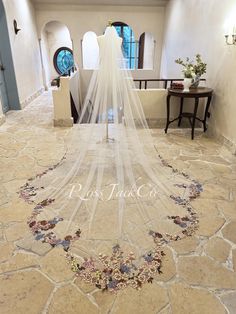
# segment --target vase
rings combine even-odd
[[[191,83],[191,88],[198,88],[200,81],[200,76],[196,75],[194,79],[193,80],[192,85]]]
[[[184,83],[183,81],[184,88],[183,92],[189,92],[189,89],[192,84],[192,78],[184,78]]]

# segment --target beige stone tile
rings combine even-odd
[[[7,242],[2,242],[4,243],[0,243],[0,263],[5,261],[9,259],[12,255],[14,250],[14,246],[13,243]]]
[[[52,250],[52,249],[51,245],[47,243],[43,243],[40,241],[35,240],[33,234],[30,235],[22,239],[17,241],[15,244],[18,248],[28,251],[30,251],[41,256],[42,254],[43,256],[47,253]]]
[[[195,251],[199,243],[199,241],[196,237],[192,236],[193,237],[187,237],[181,240],[182,241],[177,241],[170,243],[170,246],[175,250],[177,254],[187,254]]]
[[[229,240],[235,244],[236,244],[236,220],[234,221],[232,221],[222,229],[222,233],[225,238]]]
[[[168,305],[168,306],[164,308],[164,309],[157,313],[160,314],[173,314],[172,310],[170,305]]]
[[[178,261],[178,272],[179,276],[189,284],[218,289],[236,289],[236,273],[227,269],[216,262],[205,256],[194,256],[190,257],[180,257]]]
[[[25,271],[6,275],[0,275],[0,295],[1,313],[8,314],[19,313],[28,313],[35,314],[42,313],[44,307],[51,292],[53,288],[52,284],[42,275],[36,271]]]
[[[3,242],[5,240],[4,225],[3,223],[0,223],[0,242]]]
[[[222,238],[216,237],[210,239],[205,248],[205,250],[206,254],[212,257],[216,260],[222,263],[225,263],[228,257],[229,257],[230,251],[231,246],[225,241]]]
[[[53,280],[56,282],[60,282],[68,280],[73,278],[74,274],[70,269],[65,257],[65,253],[62,248],[55,248],[48,253],[43,257],[40,259],[41,271],[47,275]]]
[[[1,207],[0,210],[0,221],[4,221],[5,224],[11,222],[18,222],[23,221],[21,222],[26,222],[28,217],[31,215],[32,211],[32,205],[30,205],[23,201],[24,200],[17,199],[13,199],[13,201],[11,203]]]
[[[233,220],[231,219],[236,220],[236,202],[234,201],[228,202],[230,201],[218,201],[217,206],[219,209],[223,214],[226,218],[226,219]]]
[[[235,248],[232,252],[233,262],[234,271],[236,272],[236,250]]]
[[[219,216],[218,203],[218,199],[217,201],[213,199],[202,199],[201,197],[196,199],[192,202],[192,205],[194,209],[195,209],[200,219],[203,217],[209,217],[213,218]],[[204,186],[203,187],[204,189]]]
[[[175,314],[216,314],[225,314],[226,312],[224,307],[216,297],[211,293],[206,290],[202,289],[198,289],[192,288],[186,285],[180,284],[175,284],[170,287],[170,298],[172,313]]]
[[[232,292],[228,293],[222,296],[221,297],[222,302],[224,303],[227,308],[229,312],[229,314],[235,314],[236,312],[236,292]]]
[[[219,231],[224,224],[225,223],[225,219],[220,217],[216,217],[212,218],[209,216],[208,216],[200,219],[199,226],[199,228],[195,234],[207,237],[210,237]]]
[[[215,183],[211,183],[207,184],[204,184],[203,191],[201,194],[201,198],[213,199],[222,200],[229,200],[230,194],[230,188],[226,186],[223,186],[219,184]],[[205,175],[206,177],[206,174]]]
[[[9,241],[15,241],[20,239],[24,237],[31,232],[26,222],[25,221],[21,223],[16,223],[12,224],[5,230],[6,238]]]
[[[91,284],[88,283],[79,278],[76,278],[75,282],[74,280],[74,283],[79,289],[85,293],[85,294],[90,293],[96,289],[95,285]],[[104,293],[103,294],[104,296]]]
[[[50,314],[56,314],[54,313],[61,314],[75,314],[76,312],[82,314],[98,314],[99,312],[98,308],[91,302],[89,298],[84,295],[76,289],[76,287],[72,285],[67,285],[58,289],[54,294],[51,302],[48,309],[47,313]]]
[[[4,273],[14,271],[23,269],[31,267],[35,267],[39,266],[39,262],[37,257],[31,254],[23,253],[17,253],[17,254],[11,257],[6,261],[5,262],[0,264],[0,273]]]
[[[113,293],[105,293],[100,290],[99,290],[92,294],[95,300],[98,305],[101,312],[102,313],[107,314],[112,313],[112,310],[113,306],[115,303],[118,296],[119,295],[123,293],[121,290],[121,292]]]
[[[138,314],[142,314],[146,313],[151,314],[158,313],[162,308],[166,306],[168,302],[168,298],[166,290],[154,283],[152,284],[145,284],[141,290],[139,291],[129,288],[125,290],[117,296],[117,299],[113,307],[113,314],[129,314],[133,313]]]
[[[165,247],[164,250],[165,255],[163,259],[163,265],[161,269],[162,273],[159,275],[157,275],[156,280],[166,282],[173,278],[176,274],[176,264],[174,260],[172,252],[169,248]]]

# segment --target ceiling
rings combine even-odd
[[[169,0],[31,0],[33,3],[38,4],[57,4],[76,5],[74,4],[81,5],[108,5],[110,6],[114,5],[141,6],[162,6],[166,4]]]

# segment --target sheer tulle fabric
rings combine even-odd
[[[191,192],[187,189],[181,189],[177,186],[182,184],[191,185],[190,180],[164,166],[155,149],[155,144],[147,124],[141,103],[134,85],[131,73],[126,69],[121,47],[121,40],[118,36],[114,27],[108,27],[104,35],[98,38],[100,53],[98,68],[93,73],[80,116],[79,124],[74,126],[73,135],[66,159],[61,165],[46,177],[38,180],[35,184],[43,185],[47,188],[37,195],[38,200],[48,197],[55,198],[55,202],[41,214],[41,219],[47,219],[55,217],[62,217],[63,221],[54,229],[60,238],[69,233],[73,234],[79,227],[83,231],[78,246],[75,242],[73,250],[75,254],[81,255],[81,244],[85,252],[88,247],[91,254],[90,240],[98,240],[97,244],[112,243],[125,243],[137,250],[145,250],[153,245],[152,240],[148,241],[148,231],[152,229],[167,233],[175,233],[179,231],[179,227],[167,219],[168,215],[184,215],[186,211],[169,196],[186,197]],[[93,254],[98,252],[95,244]]]

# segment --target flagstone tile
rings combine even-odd
[[[226,241],[225,242],[222,238],[216,237],[210,239],[205,248],[205,250],[206,254],[212,257],[216,260],[224,264],[229,256],[231,247]]]
[[[236,273],[236,250],[235,248],[232,252],[233,264],[234,270]]]
[[[31,267],[35,267],[39,266],[39,262],[37,257],[31,254],[23,253],[17,253],[17,254],[11,257],[6,261],[5,262],[0,264],[0,273],[5,273],[23,269]]]
[[[178,260],[178,272],[179,276],[189,284],[202,286],[203,287],[207,287],[217,289],[236,289],[236,273],[227,269],[216,262],[206,256],[191,256],[189,257],[180,257]]]
[[[14,199],[9,203],[5,205],[0,208],[0,221],[4,221],[5,224],[11,222],[24,222],[26,223],[28,217],[31,215],[32,211],[32,205],[30,205],[23,201],[18,198],[19,199]]]
[[[208,216],[200,219],[199,225],[199,229],[197,230],[196,234],[201,236],[210,237],[216,233],[221,229],[225,222],[225,219],[220,217],[214,217],[214,219],[213,219],[209,216]]]
[[[172,313],[175,314],[216,314],[226,314],[225,308],[215,296],[211,293],[204,289],[200,289],[192,288],[186,285],[180,284],[175,284],[170,287],[170,298]]]
[[[215,183],[216,184],[210,183],[208,184],[204,184],[204,189],[202,193],[201,194],[201,198],[205,198],[209,199],[210,198],[220,200],[229,200],[230,194],[230,188],[226,186],[223,186],[219,184]],[[204,174],[205,176],[207,175],[205,174]]]
[[[0,275],[0,295],[1,313],[8,314],[19,313],[23,313],[38,314],[42,312],[51,292],[52,292],[53,286],[43,275],[36,271],[23,271],[21,272],[5,275]]]
[[[68,285],[58,288],[54,294],[48,309],[47,312],[49,314],[65,314],[63,313],[69,314],[73,314],[77,313],[82,314],[96,314],[100,313],[98,307],[93,304],[90,300],[90,299],[80,292],[79,291],[75,286],[69,285]]]
[[[165,247],[163,251],[164,251],[165,255],[163,259],[163,265],[161,269],[162,273],[161,274],[156,276],[156,280],[166,282],[172,279],[176,274],[176,264],[174,260],[173,254],[171,250],[169,248]]]
[[[132,313],[141,314],[146,313],[151,314],[155,314],[157,313],[168,304],[168,296],[166,290],[154,283],[152,284],[145,284],[141,290],[139,291],[129,288],[125,290],[117,296],[116,302],[113,307],[113,314],[128,314]]]
[[[20,239],[26,236],[30,233],[29,227],[28,226],[26,222],[21,222],[19,223],[13,223],[8,226],[5,230],[6,239],[9,241],[15,241]]]
[[[74,280],[74,283],[80,290],[86,294],[89,293],[90,293],[97,289],[96,288],[93,284],[88,283],[84,281],[79,278],[76,278],[75,282]],[[104,295],[104,293],[100,291],[103,295]]]
[[[5,261],[9,259],[12,255],[14,250],[14,246],[13,243],[9,242],[2,242],[4,243],[0,243],[0,263]]]
[[[236,220],[235,220],[233,221],[232,221],[222,229],[222,233],[225,238],[229,240],[235,244],[236,244]]]
[[[41,271],[50,277],[50,278],[56,282],[60,282],[68,280],[73,278],[74,275],[69,266],[67,262],[65,257],[65,253],[62,248],[56,248],[52,250],[39,260],[40,266],[41,264]]]
[[[222,296],[221,297],[222,302],[224,303],[227,308],[229,312],[229,314],[235,314],[236,312],[236,292],[232,292],[228,293]]]
[[[187,254],[195,251],[200,242],[197,238],[193,236],[194,237],[187,237],[181,240],[182,241],[177,241],[170,243],[170,246],[175,250],[177,254]]]
[[[52,249],[51,245],[47,243],[43,243],[40,241],[35,240],[35,238],[32,233],[30,235],[14,243],[20,249],[26,250],[41,256],[45,255],[47,253],[52,250]]]
[[[219,209],[226,218],[227,219],[232,220],[236,220],[236,204],[235,200],[233,201],[218,201],[217,204],[218,209]]]
[[[120,292],[113,294],[115,293],[105,293],[100,290],[97,291],[92,294],[99,308],[101,314],[102,313],[107,314],[112,313],[112,310],[118,296],[119,295],[123,293],[121,290]]]

